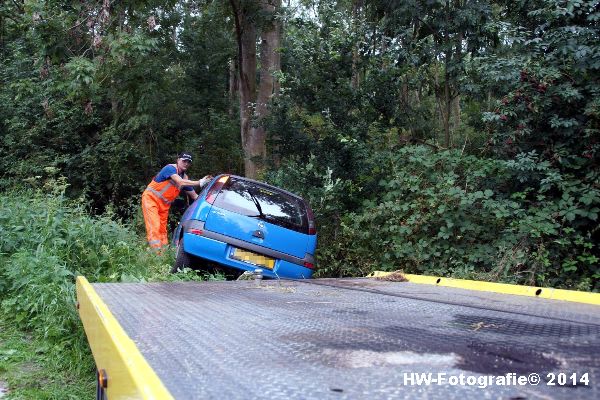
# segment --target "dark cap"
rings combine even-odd
[[[191,162],[192,160],[192,155],[190,153],[186,152],[183,152],[179,154],[178,157],[179,158],[183,160],[187,160]]]

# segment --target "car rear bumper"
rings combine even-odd
[[[252,271],[257,268],[262,268],[264,276],[274,278],[307,279],[312,277],[313,270],[297,264],[292,263],[284,259],[276,258],[275,264],[273,270],[264,267],[233,259],[229,256],[234,246],[216,239],[189,233],[184,233],[183,238],[184,251],[192,255],[224,265],[246,271]]]

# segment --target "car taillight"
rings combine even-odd
[[[195,229],[193,228],[189,230],[188,233],[198,235],[203,235],[203,230],[199,229]]]
[[[314,264],[309,262],[304,262],[304,266],[307,268],[312,269],[314,269]]]
[[[229,178],[230,177],[226,175],[218,179],[216,183],[212,186],[207,195],[206,201],[211,204],[213,204],[218,194],[222,188]]]
[[[306,204],[306,208],[308,220],[308,234],[311,235],[315,235],[316,233],[316,223],[315,225],[314,215],[312,210],[308,204]],[[308,267],[311,268],[313,267]]]

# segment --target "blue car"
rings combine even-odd
[[[196,201],[185,211],[179,224],[174,232],[173,241],[177,249],[177,254],[173,272],[185,267],[194,267],[200,264],[214,264],[233,269],[240,273],[259,268],[263,270],[263,276],[273,278],[307,279],[312,277],[315,265],[315,252],[317,239],[316,228],[313,213],[307,202],[300,197],[284,190],[257,181],[234,175],[218,175],[202,191]]]

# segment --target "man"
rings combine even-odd
[[[145,222],[148,243],[151,248],[159,249],[164,246],[168,245],[167,226],[168,215],[171,204],[178,196],[182,188],[192,200],[196,200],[198,196],[193,187],[195,186],[202,187],[213,178],[209,174],[200,180],[190,180],[185,173],[193,161],[190,153],[184,152],[179,154],[176,163],[167,165],[155,176],[142,195],[142,209]]]

